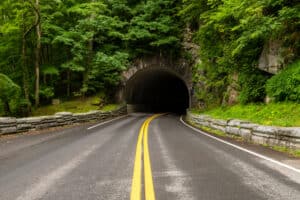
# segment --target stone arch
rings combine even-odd
[[[191,106],[191,90],[192,86],[190,68],[189,64],[183,60],[178,60],[174,63],[172,59],[164,58],[160,56],[137,59],[134,63],[135,64],[122,74],[122,87],[119,98],[126,102],[130,111],[135,111],[158,112],[166,111],[182,113]]]

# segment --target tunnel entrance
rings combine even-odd
[[[141,70],[136,73],[127,81],[125,91],[125,99],[127,103],[129,110],[136,112],[172,112],[180,114],[184,114],[189,106],[189,92],[187,87],[184,81],[176,74],[165,69],[155,68]]]

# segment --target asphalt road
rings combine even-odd
[[[121,119],[102,125],[93,126],[85,125],[39,134],[32,134],[0,138],[0,200],[97,200],[131,199],[134,166],[138,159],[144,160],[145,156],[135,156],[141,127],[150,114],[132,114]],[[144,141],[141,145],[148,144],[151,163],[151,173],[156,200],[163,200],[247,200],[263,199],[282,200],[300,200],[300,173],[287,167],[256,156],[193,130],[183,124],[178,116],[169,114],[153,119],[148,126],[149,141]],[[251,149],[281,162],[282,156],[277,154],[271,155],[253,147],[248,147]],[[141,173],[141,199],[145,199],[143,194],[145,190],[143,173]],[[146,148],[140,152],[145,153]]]

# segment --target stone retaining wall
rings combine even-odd
[[[246,140],[252,142],[262,144],[283,146],[294,149],[300,149],[300,127],[286,127],[266,126],[252,123],[245,121],[232,119],[230,120],[226,120],[214,119],[206,115],[202,115],[194,114],[188,111],[187,116],[187,121],[194,124],[207,127],[224,132],[227,134],[232,135],[240,136]]]
[[[54,115],[48,116],[33,117],[23,118],[6,118],[0,117],[0,134],[9,134],[29,131],[32,130],[38,130],[52,127],[56,127],[60,126],[69,125],[86,122],[95,121],[99,121],[119,116],[123,115],[127,113],[126,107],[122,107],[116,110],[107,112],[95,111],[91,111],[87,113],[81,113],[61,112]]]

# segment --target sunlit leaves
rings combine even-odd
[[[135,15],[130,22],[130,26],[126,39],[131,42],[135,45],[144,44],[144,49],[159,49],[163,51],[169,51],[171,46],[176,48],[172,49],[176,51],[180,50],[180,33],[179,29],[180,23],[176,21],[177,9],[176,11],[177,6],[176,2],[168,0],[149,0],[137,7],[134,11]]]

